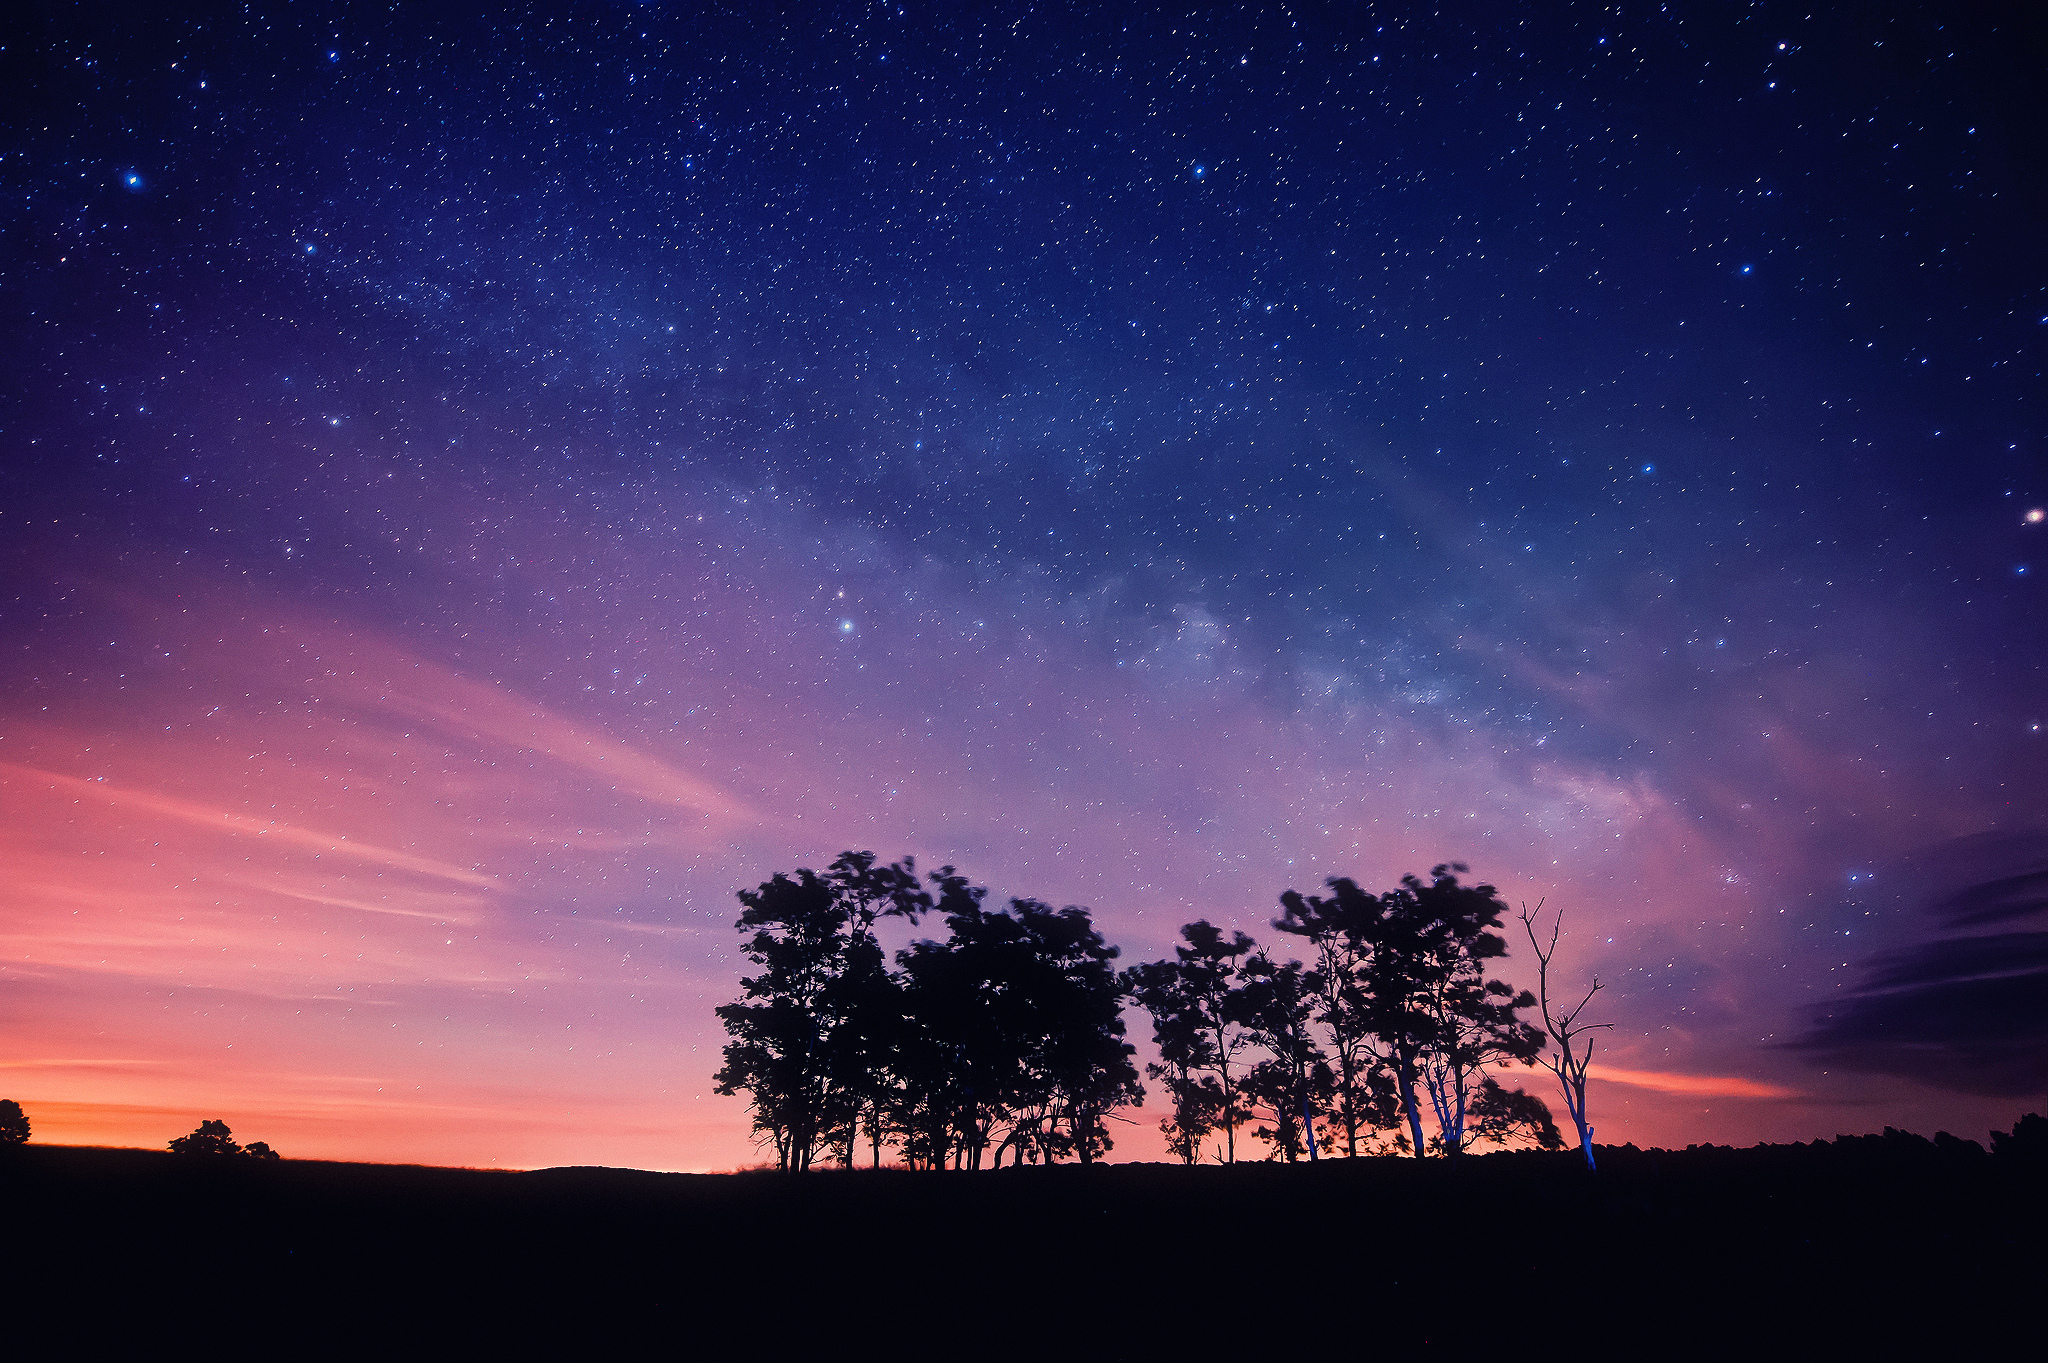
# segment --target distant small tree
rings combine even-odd
[[[30,1122],[16,1100],[5,1099],[0,1101],[0,1145],[16,1145],[25,1143],[30,1137]]]
[[[244,1156],[260,1160],[277,1160],[281,1157],[265,1142],[258,1141],[250,1144],[243,1149]]]
[[[1602,986],[1596,975],[1582,1000],[1567,1010],[1554,1009],[1548,994],[1548,970],[1556,951],[1561,928],[1562,910],[1554,917],[1547,947],[1538,937],[1536,922],[1543,909],[1541,900],[1533,912],[1523,903],[1520,916],[1539,964],[1538,1000],[1544,1030],[1557,1049],[1539,1056],[1540,1063],[1557,1077],[1589,1171],[1595,1168],[1594,1135],[1587,1108],[1587,1079],[1594,1040],[1588,1033],[1612,1027],[1611,1023],[1581,1023],[1578,1018]]]
[[[193,1133],[170,1140],[169,1147],[172,1152],[183,1155],[204,1156],[230,1156],[243,1154],[242,1147],[233,1140],[230,1129],[224,1121],[218,1120],[203,1121]]]

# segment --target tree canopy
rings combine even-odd
[[[985,891],[946,866],[919,881],[912,859],[880,867],[872,852],[847,852],[824,875],[802,869],[741,893],[740,929],[752,933],[742,951],[763,970],[742,981],[743,999],[716,1010],[729,1035],[718,1091],[749,1096],[756,1129],[775,1150],[779,1168],[802,1169],[835,1152],[845,1164],[864,1135],[874,1163],[888,1144],[917,1166],[981,1167],[984,1161],[1096,1160],[1112,1146],[1106,1123],[1113,1110],[1142,1100],[1130,1044],[1124,1043],[1115,949],[1102,939],[1087,910],[1013,898],[1005,909],[988,908]],[[897,953],[892,971],[874,932],[881,917],[903,917],[913,924],[935,914],[949,930],[945,940],[919,939]]]
[[[1180,929],[1186,945],[1176,948],[1174,958],[1135,966],[1125,973],[1125,984],[1132,998],[1152,1015],[1161,1061],[1148,1067],[1148,1074],[1165,1082],[1175,1110],[1161,1124],[1170,1148],[1187,1163],[1196,1160],[1203,1138],[1216,1131],[1223,1132],[1222,1158],[1234,1163],[1236,1130],[1245,1116],[1241,1054],[1254,1043],[1252,1017],[1245,998],[1242,959],[1254,949],[1254,941],[1240,930],[1226,938],[1218,927],[1202,919]]]
[[[1150,1014],[1158,1058],[1146,1067],[1172,1104],[1160,1127],[1177,1158],[1236,1161],[1242,1132],[1284,1160],[1399,1150],[1456,1157],[1477,1144],[1525,1141],[1555,1149],[1562,1140],[1543,1100],[1500,1083],[1496,1071],[1537,1061],[1550,1037],[1521,1015],[1539,1000],[1489,974],[1507,951],[1497,890],[1461,882],[1466,866],[1448,862],[1376,896],[1346,877],[1327,880],[1322,896],[1286,891],[1274,928],[1310,946],[1312,960],[1281,959],[1244,932],[1201,920],[1185,925],[1171,957],[1116,970],[1117,949],[1104,940],[1086,909],[1015,897],[999,908],[949,865],[922,877],[911,858],[884,865],[874,853],[847,851],[822,872],[801,868],[740,892],[742,952],[758,969],[741,981],[743,997],[716,1010],[728,1034],[717,1091],[747,1097],[756,1129],[782,1169],[802,1170],[823,1159],[851,1165],[863,1143],[875,1165],[886,1147],[915,1168],[981,1168],[1028,1161],[1097,1160],[1112,1147],[1108,1122],[1144,1097],[1120,1010],[1127,999]],[[913,939],[890,955],[878,935],[883,919],[902,918],[913,929],[929,916],[943,923],[946,935]]]
[[[1163,1123],[1170,1147],[1185,1161],[1197,1158],[1204,1135],[1223,1131],[1221,1158],[1235,1159],[1234,1128],[1251,1103],[1270,1121],[1254,1130],[1283,1159],[1341,1145],[1347,1156],[1372,1148],[1375,1132],[1394,1130],[1393,1145],[1416,1153],[1461,1154],[1475,1143],[1525,1138],[1547,1148],[1561,1143],[1546,1106],[1534,1096],[1501,1087],[1488,1071],[1512,1064],[1532,1064],[1545,1045],[1545,1032],[1517,1016],[1537,999],[1487,975],[1487,963],[1506,955],[1506,940],[1497,930],[1504,908],[1493,886],[1461,884],[1462,864],[1446,864],[1375,897],[1344,877],[1329,880],[1327,897],[1285,892],[1274,927],[1313,946],[1314,963],[1276,962],[1241,931],[1227,941],[1207,921],[1188,925],[1173,960],[1144,964],[1127,971],[1132,997],[1152,1014],[1161,1060],[1153,1069],[1175,1099],[1175,1113]]]
[[[255,1142],[244,1148],[233,1139],[231,1130],[223,1120],[203,1120],[194,1132],[171,1140],[168,1147],[173,1153],[197,1157],[234,1157],[273,1160],[280,1158],[266,1142]]]

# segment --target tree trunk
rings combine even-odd
[[[1467,1095],[1464,1075],[1460,1073],[1454,1077],[1454,1128],[1445,1135],[1446,1151],[1454,1155],[1465,1153],[1463,1140],[1466,1121]]]
[[[1412,1059],[1404,1056],[1398,1062],[1396,1067],[1400,1093],[1409,1126],[1415,1157],[1426,1158],[1426,1147],[1422,1131]]]
[[[1346,1157],[1355,1159],[1357,1155],[1357,1123],[1355,1086],[1356,1080],[1355,1065],[1340,1043],[1339,1056],[1344,1096],[1343,1118],[1345,1123]]]
[[[1587,1122],[1587,1109],[1584,1075],[1575,1076],[1575,1081],[1567,1085],[1567,1107],[1579,1134],[1581,1147],[1589,1171],[1596,1170],[1593,1142],[1594,1130]]]

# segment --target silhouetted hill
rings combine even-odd
[[[0,1163],[9,1226],[6,1279],[74,1351],[184,1340],[288,1352],[562,1346],[586,1355],[650,1343],[669,1353],[779,1358],[873,1342],[893,1356],[1128,1358],[1331,1346],[1362,1357],[1402,1346],[1574,1353],[1835,1350],[1934,1333],[1951,1349],[2026,1324],[2048,1281],[2042,1162],[1895,1134],[1806,1145],[1657,1151],[1605,1148],[1590,1178],[1572,1153],[1472,1156],[1457,1164],[1384,1159],[1304,1165],[1031,1167],[974,1174],[844,1171],[691,1175],[586,1167],[514,1172],[312,1162],[213,1162],[142,1151],[27,1146]]]

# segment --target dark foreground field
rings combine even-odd
[[[972,1174],[846,1172],[680,1176],[595,1168],[518,1173],[305,1162],[213,1162],[138,1151],[26,1146],[0,1163],[6,1220],[0,1247],[11,1346],[43,1333],[66,1357],[147,1346],[288,1357],[373,1352],[590,1356],[1127,1357],[1373,1358],[1394,1351],[1477,1358],[1897,1353],[1926,1338],[1945,1351],[1996,1341],[2034,1357],[2048,1272],[2043,1165],[1955,1146],[1876,1137],[1810,1146],[1653,1152],[1609,1150],[1592,1178],[1569,1156],[1493,1155],[1449,1165],[1389,1159],[1292,1167],[1061,1166]]]

